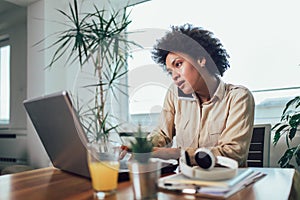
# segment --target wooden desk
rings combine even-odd
[[[89,179],[84,178],[61,171],[52,167],[23,172],[16,174],[0,176],[0,200],[25,200],[29,199],[40,200],[48,199],[51,200],[70,199],[74,200],[85,199],[93,199],[93,190]],[[282,200],[290,198],[291,199],[299,199],[300,184],[299,186],[300,177],[299,173],[292,169],[268,168],[253,168],[267,174],[268,175],[253,185],[241,191],[230,197],[230,199],[237,199],[248,200],[259,199]],[[119,183],[117,194],[108,199],[133,199],[133,194],[130,182],[128,181]],[[158,199],[177,199],[195,199],[195,197],[191,195],[187,195],[168,193],[160,191],[158,194]]]

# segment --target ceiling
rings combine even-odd
[[[18,8],[16,7],[19,7],[14,4],[7,2],[3,0],[2,1],[0,0],[0,15],[13,9]]]
[[[23,6],[23,8],[39,0],[0,0],[0,17],[3,14],[15,11],[17,9],[21,9]]]
[[[0,0],[0,34],[1,32],[1,31],[21,21],[26,19],[27,11],[26,13],[27,8],[25,7],[38,0]]]
[[[0,8],[2,5],[1,6],[2,1],[4,1],[9,2],[19,6],[23,6],[24,7],[29,5],[34,2],[39,1],[37,0],[1,0],[0,3],[1,1],[0,6],[1,4]]]

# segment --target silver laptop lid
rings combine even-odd
[[[87,162],[85,145],[87,141],[85,134],[80,124],[75,111],[73,107],[69,96],[66,91],[60,92],[32,99],[26,100],[23,103],[30,118],[41,140],[46,151],[54,166],[62,170],[80,175],[86,177],[90,177]]]

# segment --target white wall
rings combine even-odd
[[[39,52],[39,48],[33,45],[38,41],[43,39],[45,34],[45,24],[43,20],[44,18],[44,1],[38,1],[28,7],[28,14],[27,18],[28,24],[28,46],[27,53],[28,57],[27,68],[27,98],[35,97],[41,95],[45,93],[45,70],[43,69],[45,65],[45,57],[44,52]],[[43,146],[34,129],[30,120],[28,119],[27,127],[28,149],[28,161],[31,166],[38,167],[44,167],[49,165],[49,159]]]
[[[27,60],[26,50],[27,38],[27,32],[26,21],[22,21],[11,28],[9,30],[11,49],[11,82],[10,80],[11,88],[11,100],[10,104],[11,108],[10,121],[10,129],[24,129],[26,126],[26,122],[25,120],[26,114],[22,104],[22,102],[26,96],[26,72],[27,68],[26,64]]]

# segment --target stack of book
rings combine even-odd
[[[166,191],[177,192],[188,194],[193,194],[197,196],[216,197],[223,198],[227,198],[246,187],[254,183],[266,175],[260,172],[257,172],[250,168],[239,168],[236,176],[232,178],[227,180],[213,181],[209,181],[197,179],[192,179],[180,173],[160,178],[158,182],[158,187],[161,189]]]

